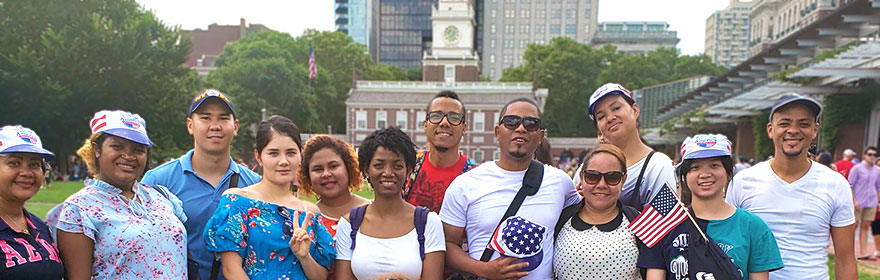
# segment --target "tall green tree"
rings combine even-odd
[[[183,66],[189,49],[189,42],[180,38],[180,30],[166,26],[132,0],[95,0],[73,1],[34,0],[30,1],[5,1],[0,4],[0,64],[0,95],[4,101],[0,105],[0,124],[22,124],[36,130],[47,146],[63,159],[74,151],[89,134],[88,121],[96,111],[106,109],[120,109],[138,113],[146,119],[150,137],[157,145],[150,151],[153,158],[177,155],[191,145],[183,124],[187,102],[198,86],[197,74]]]

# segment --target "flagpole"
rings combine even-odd
[[[673,195],[677,200],[677,203],[681,205],[685,210],[686,214],[691,222],[692,222],[697,229],[698,231],[705,240],[709,240],[708,239],[706,235],[702,230],[699,225],[691,214],[688,208],[681,202],[681,198],[678,195],[675,189],[674,189],[670,186],[668,184],[664,183],[664,185],[668,188],[669,188]]]

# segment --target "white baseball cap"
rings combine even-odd
[[[623,96],[626,100],[630,102],[635,103],[634,99],[631,92],[619,84],[613,83],[607,83],[599,88],[590,96],[588,108],[588,114],[591,119],[595,119],[594,116],[594,107],[597,102],[604,97],[613,94],[619,94]]]
[[[686,138],[683,142],[681,148],[681,161],[692,159],[709,158],[723,156],[731,156],[731,152],[732,144],[725,135],[719,134],[699,134]]]
[[[38,135],[31,129],[18,125],[0,127],[0,154],[13,153],[33,153],[42,155],[45,157],[51,157],[55,155],[42,147],[42,143]]]
[[[145,120],[137,114],[119,110],[111,111],[107,110],[96,112],[90,123],[91,132],[93,134],[102,132],[129,140],[141,144],[149,146],[153,145],[147,134]]]
[[[844,149],[843,155],[846,156],[855,156],[858,154],[856,153],[851,149],[846,149],[845,151]]]

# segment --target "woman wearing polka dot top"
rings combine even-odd
[[[583,171],[578,174],[581,178],[579,188],[583,197],[582,201],[563,210],[556,227],[556,248],[553,261],[553,267],[557,279],[642,279],[636,264],[638,258],[639,242],[627,227],[628,223],[639,213],[634,208],[621,204],[618,199],[626,174],[626,162],[623,152],[616,146],[609,144],[600,144],[597,148],[585,157]]]

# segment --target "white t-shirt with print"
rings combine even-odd
[[[351,260],[351,268],[354,275],[357,279],[376,279],[381,276],[385,276],[393,273],[406,275],[406,279],[420,279],[422,270],[422,262],[420,255],[416,229],[400,237],[392,238],[377,238],[365,235],[359,231],[356,236],[357,240],[355,250],[351,251],[351,225],[349,221],[341,218],[337,226],[336,245],[338,260]],[[435,213],[429,212],[424,234],[425,238],[425,254],[446,250],[444,233],[439,216]]]
[[[783,180],[773,172],[768,162],[764,161],[735,175],[727,190],[726,202],[757,215],[769,226],[775,236],[785,268],[770,273],[770,279],[829,279],[826,264],[830,233],[830,227],[842,227],[852,225],[854,221],[852,196],[848,182],[836,172],[821,164],[813,162],[808,172],[797,180],[789,184]]]
[[[497,166],[496,162],[487,162],[457,177],[447,189],[440,213],[440,217],[443,222],[452,226],[465,228],[470,257],[479,260],[496,227],[522,185],[522,181],[526,171],[506,171]],[[562,171],[553,167],[544,165],[544,176],[538,192],[534,195],[526,198],[516,215],[547,228],[541,246],[543,250],[543,258],[539,267],[529,273],[524,279],[552,279],[552,260],[554,253],[553,231],[563,207],[579,202],[580,198],[574,190],[571,179]],[[496,252],[491,259],[499,258],[499,254]]]
[[[664,183],[669,184],[670,187],[676,188],[677,182],[672,161],[668,156],[660,152],[655,152],[651,158],[645,171],[640,189],[640,194],[642,206],[646,204],[664,187]],[[627,176],[620,194],[619,200],[628,206],[633,193],[640,173],[647,156],[631,166],[627,167]],[[582,163],[573,177],[574,185],[580,184],[580,175],[584,167]],[[642,210],[643,207],[632,206],[638,210]]]

